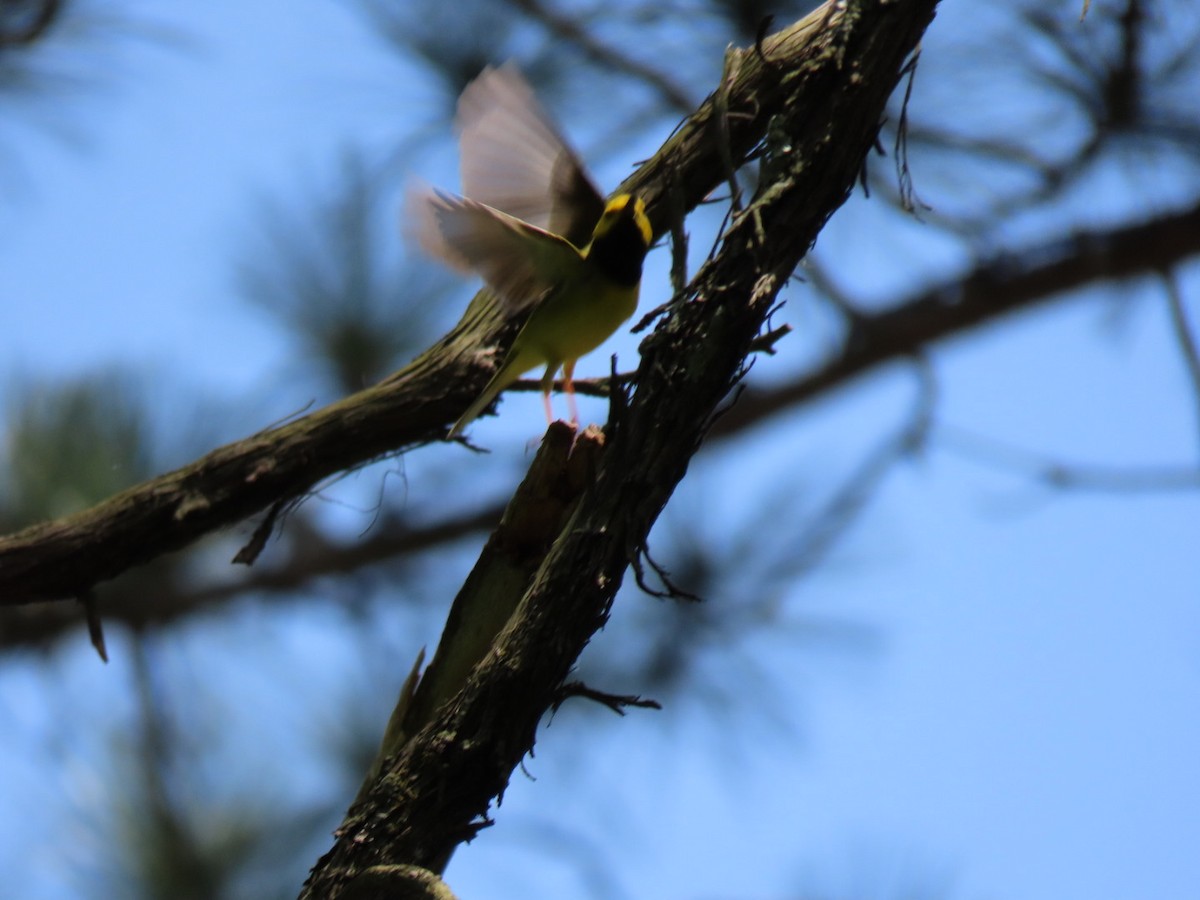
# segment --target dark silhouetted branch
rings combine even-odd
[[[533,744],[539,721],[555,703],[580,653],[604,623],[631,559],[645,547],[646,537],[699,447],[718,408],[745,371],[746,360],[784,285],[824,224],[848,196],[877,135],[884,107],[934,11],[935,0],[880,0],[818,9],[822,25],[803,58],[778,67],[790,88],[773,109],[776,125],[790,140],[788,153],[762,182],[747,210],[734,220],[718,252],[644,343],[632,400],[615,415],[596,454],[595,474],[584,483],[575,507],[531,575],[519,603],[461,689],[391,755],[338,829],[336,846],[317,863],[301,897],[338,897],[361,874],[379,865],[410,864],[437,871],[453,848],[490,824],[489,809]]]
[[[442,439],[448,427],[479,392],[492,374],[497,346],[512,340],[520,323],[486,290],[475,298],[456,328],[407,367],[375,386],[293,422],[218,449],[190,465],[130,489],[89,510],[0,538],[0,606],[79,596],[95,585],[273,505],[303,496],[326,479],[379,458]],[[707,101],[618,191],[642,195],[658,234],[664,230],[671,203],[693,208],[719,181],[721,151],[714,145],[713,104]],[[755,55],[748,55],[725,91],[725,104],[731,111],[727,131],[734,159],[743,160],[764,135],[771,112],[790,89],[781,75],[807,51],[809,39],[822,23],[812,16],[766,40],[773,62],[768,67]],[[673,195],[667,202],[668,178]]]

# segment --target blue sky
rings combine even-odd
[[[1192,898],[1200,881],[1200,706],[1200,558],[1195,549],[1200,497],[1195,493],[1055,492],[956,452],[951,432],[937,432],[927,455],[896,467],[867,512],[814,575],[780,596],[788,617],[850,620],[878,631],[879,651],[850,661],[779,634],[758,634],[742,650],[777,688],[768,698],[746,684],[746,705],[769,704],[781,727],[693,705],[609,722],[565,716],[544,729],[528,779],[518,773],[491,830],[457,853],[447,877],[460,896],[788,897],[813,884],[838,897],[897,896],[904,885],[930,877],[954,898]],[[14,378],[69,378],[112,365],[133,367],[168,392],[254,409],[247,431],[295,408],[297,396],[273,391],[291,348],[270,318],[238,297],[232,262],[254,228],[257,196],[285,196],[331,179],[338,152],[353,144],[378,149],[402,137],[401,117],[437,122],[440,98],[372,37],[350,3],[128,4],[130,19],[153,22],[158,38],[117,41],[120,63],[63,103],[85,141],[75,147],[36,131],[5,129],[3,141],[20,166],[0,182],[8,197],[0,214],[0,405]],[[1199,422],[1160,293],[1142,283],[1080,297],[935,349],[939,422],[1065,460],[1101,465],[1193,465]],[[76,815],[119,789],[94,768],[95,735],[71,736],[74,720],[127,722],[132,714],[127,660],[102,667],[78,635],[48,657],[14,656],[0,666],[0,721],[9,722],[0,755],[0,865],[32,899],[73,896],[61,869],[64,838],[84,830]],[[898,366],[817,405],[701,455],[682,493],[718,518],[738,519],[746,453],[768,462],[791,459],[808,506],[906,414],[913,378]],[[256,630],[283,636],[250,698],[311,665],[315,641],[329,670],[305,675],[328,689],[352,648],[319,644],[327,622],[302,618]],[[457,463],[501,496],[520,476],[510,456],[481,461],[456,447],[428,447],[404,462],[410,503],[431,504],[418,473]],[[481,442],[520,444],[541,424],[537,398],[521,397],[476,427]],[[853,247],[860,197],[822,239],[817,252],[831,264]],[[861,289],[883,291],[912,275],[890,249],[886,242]],[[756,366],[755,377],[782,378],[806,346],[801,336]],[[598,172],[608,185],[664,136],[662,132]],[[1193,319],[1200,322],[1200,271],[1194,262],[1180,274]],[[666,293],[661,250],[648,272],[644,310]],[[553,839],[595,850],[591,875],[554,847]],[[944,15],[926,45],[930,57],[951,42],[955,14]],[[441,172],[426,158],[420,174],[454,185],[452,158]],[[341,497],[372,497],[379,485],[355,480]],[[818,328],[800,297],[787,318]],[[615,615],[648,601],[627,591]],[[409,637],[408,658],[437,633]],[[280,732],[314,715],[294,709]],[[226,640],[211,622],[196,639]],[[580,368],[608,371],[603,352]],[[637,344],[625,336],[613,344],[626,356]],[[338,511],[361,530],[362,513]],[[87,76],[89,54],[70,61]]]

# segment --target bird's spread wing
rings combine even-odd
[[[460,133],[462,194],[535,226],[564,237],[578,247],[586,244],[605,207],[603,198],[587,176],[577,156],[566,143],[514,64],[507,64],[498,68],[489,68],[468,85],[459,100],[457,118]]]
[[[425,187],[418,187],[409,193],[410,222],[414,223],[418,242],[425,251],[457,269],[477,273],[512,309],[521,309],[537,302],[566,280],[581,262],[580,252],[566,240],[477,201]]]

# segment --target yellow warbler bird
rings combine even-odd
[[[605,202],[519,72],[511,65],[486,69],[464,91],[458,105],[463,197],[425,187],[411,193],[409,205],[417,240],[425,251],[456,269],[477,273],[511,310],[533,309],[495,376],[447,434],[453,439],[488,406],[497,394],[530,369],[544,364],[543,397],[548,422],[553,419],[549,396],[556,372],[561,366],[573,425],[578,423],[572,383],[576,361],[608,338],[636,310],[643,261],[653,238],[643,200],[625,193]]]

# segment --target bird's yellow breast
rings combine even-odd
[[[620,327],[636,310],[638,299],[638,285],[624,286],[615,284],[592,266],[586,265],[586,259],[578,277],[570,280],[557,292],[544,300],[530,317],[519,339],[526,349],[535,352],[548,362],[572,361],[591,352]]]

